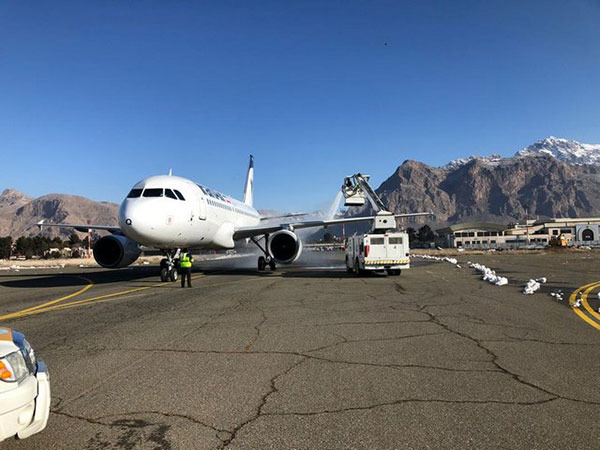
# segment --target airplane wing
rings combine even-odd
[[[276,216],[267,216],[261,217],[260,221],[267,221],[276,219],[289,218],[294,217],[305,216],[309,214],[307,213],[291,213],[289,214],[282,215]]]
[[[375,219],[374,215],[373,216],[361,217],[343,218],[330,220],[322,220],[299,222],[294,222],[268,226],[246,227],[242,227],[235,230],[233,237],[234,240],[238,240],[275,232],[284,229],[292,230],[297,229],[319,227],[325,227],[338,224],[371,221]],[[426,213],[419,213],[397,214],[394,215],[395,218],[400,218],[424,216],[430,216],[434,214],[428,212]]]
[[[41,231],[43,227],[51,227],[72,228],[78,231],[83,232],[88,232],[88,230],[103,230],[115,234],[121,233],[121,229],[117,226],[101,225],[73,224],[55,223],[46,223],[42,220],[36,224]]]

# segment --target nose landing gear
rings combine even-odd
[[[265,246],[264,248],[260,245],[259,240],[253,237],[251,239],[264,254],[265,255],[258,258],[258,271],[265,271],[267,264],[272,271],[276,271],[276,265],[275,261],[272,256],[268,253],[267,248],[268,238],[268,234],[264,235],[265,242]]]
[[[160,261],[160,274],[161,282],[165,282],[169,281],[174,282],[178,280],[177,259],[179,249],[175,249],[171,250],[164,251],[166,257]]]

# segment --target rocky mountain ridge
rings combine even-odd
[[[35,224],[41,220],[49,222],[63,222],[89,224],[117,225],[117,218],[119,205],[107,202],[97,202],[83,197],[63,194],[50,194],[34,199],[13,189],[5,189],[0,195],[0,237],[9,235],[15,238],[21,236],[37,235],[39,231]],[[60,236],[64,238],[73,233],[73,230],[53,228],[44,228],[43,234],[50,237]]]
[[[437,168],[415,161],[407,160],[376,190],[391,210],[399,213],[422,211],[435,211],[437,224],[444,224],[477,220],[484,220],[505,223],[509,221],[538,216],[555,217],[580,217],[600,215],[600,166],[589,164],[569,164],[549,155],[540,154],[533,157],[506,158],[499,164],[490,164],[477,158],[451,168]]]

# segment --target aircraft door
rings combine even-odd
[[[199,219],[202,220],[206,220],[207,201],[205,196],[201,196],[199,202]]]

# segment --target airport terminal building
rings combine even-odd
[[[471,249],[514,248],[543,248],[553,243],[569,246],[600,246],[600,218],[557,218],[542,221],[528,220],[523,222],[506,225],[484,222],[472,222],[457,224],[438,230],[437,233],[445,238],[447,247]]]

